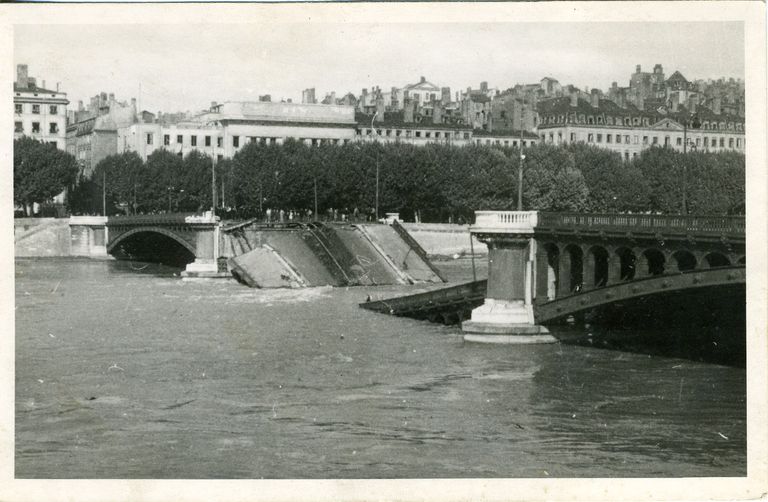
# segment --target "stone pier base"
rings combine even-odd
[[[471,320],[461,323],[465,341],[488,343],[513,344],[552,343],[558,341],[549,332],[546,327],[534,324],[532,307],[523,301],[501,300],[487,298],[483,305],[473,310]]]
[[[188,264],[185,269],[181,274],[182,277],[193,278],[209,278],[230,277],[231,275],[227,272],[219,272],[217,262],[211,259],[197,259],[193,262]]]

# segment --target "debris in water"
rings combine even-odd
[[[37,381],[42,384],[43,382],[44,384],[44,380],[42,379],[38,379]]]
[[[48,336],[52,338],[56,338],[55,335],[51,334],[53,333],[48,333]]]
[[[108,371],[114,370],[117,371],[123,371],[125,370],[121,367],[120,367],[114,363],[113,364],[113,365],[108,368]]]
[[[718,432],[718,436],[719,434],[723,439],[728,440],[729,438],[720,432]]]

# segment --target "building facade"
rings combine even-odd
[[[593,92],[591,101],[580,99],[576,95],[539,102],[539,120],[538,134],[542,143],[563,144],[581,142],[618,152],[625,161],[635,157],[643,150],[655,146],[669,147],[679,151],[745,151],[744,118],[714,111],[703,106],[679,107],[676,112],[663,110],[646,111],[629,104],[622,107],[612,101],[600,98],[598,92]]]
[[[14,139],[27,136],[45,143],[53,144],[61,150],[66,150],[66,121],[68,100],[65,93],[58,90],[50,90],[45,88],[45,80],[39,87],[35,78],[28,76],[28,66],[20,63],[17,67],[17,78],[13,85],[14,97]]]

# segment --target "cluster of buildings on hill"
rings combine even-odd
[[[654,144],[681,150],[744,151],[744,85],[741,80],[689,81],[677,71],[666,79],[661,65],[655,65],[653,72],[642,72],[639,64],[626,87],[619,87],[615,81],[607,92],[581,90],[548,77],[535,84],[518,85],[503,91],[482,82],[477,89],[470,88],[454,93],[421,77],[418,82],[400,87],[363,89],[359,97],[349,93],[339,98],[333,92],[318,101],[314,87],[303,91],[301,104],[289,101],[273,102],[268,94],[253,102],[212,102],[208,109],[195,114],[157,114],[137,109],[137,100],[121,101],[104,92],[91,98],[87,106],[80,100],[76,109],[67,111],[67,93],[46,89],[45,80],[40,85],[28,75],[27,65],[18,65],[14,93],[15,137],[28,136],[53,144],[75,156],[85,176],[107,155],[135,150],[144,159],[157,149],[166,149],[182,156],[196,149],[216,159],[230,158],[248,142],[279,144],[291,137],[311,145],[348,143],[352,141],[406,142],[418,145],[433,143],[464,145],[528,146],[540,143],[560,144],[582,142],[619,152],[627,160]]]

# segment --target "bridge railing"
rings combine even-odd
[[[207,215],[202,215],[198,213],[193,213],[178,213],[156,214],[136,215],[114,216],[108,217],[108,224],[117,225],[143,225],[164,224],[168,225],[175,224],[183,224],[189,222],[188,218],[196,218],[204,221]]]
[[[472,228],[472,232],[494,231],[518,233],[532,233],[538,222],[538,211],[475,211],[475,223]]]
[[[537,226],[541,228],[586,227],[593,229],[603,229],[615,231],[671,231],[687,233],[745,234],[745,218],[738,216],[693,216],[671,215],[633,214],[594,214],[539,212]]]

